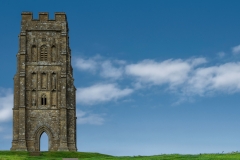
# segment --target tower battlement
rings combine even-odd
[[[31,12],[22,12],[22,21],[67,21],[66,13],[64,12],[55,12],[55,19],[49,19],[49,13],[47,12],[39,12],[39,18],[37,19],[33,19],[33,13]]]

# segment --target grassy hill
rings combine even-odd
[[[62,160],[62,158],[79,158],[79,160],[105,160],[103,159],[112,160],[118,160],[116,159],[125,160],[130,160],[134,159],[139,160],[239,160],[240,158],[240,153],[217,154],[209,154],[189,155],[183,155],[175,154],[165,155],[143,156],[132,156],[134,157],[127,156],[123,156],[119,157],[108,155],[98,153],[80,152],[41,152],[40,156],[30,156],[28,152],[12,151],[0,151],[0,160]]]

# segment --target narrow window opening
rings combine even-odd
[[[40,52],[41,52],[40,56],[40,60],[43,61],[47,61],[48,56],[47,53],[47,47],[48,46],[45,45],[41,46]]]
[[[42,73],[41,77],[41,81],[42,89],[46,89],[47,87],[47,74],[46,73]]]
[[[42,96],[41,101],[41,105],[47,105],[47,99],[45,94],[43,95]]]

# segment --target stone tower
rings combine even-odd
[[[21,31],[19,37],[19,50],[17,54],[17,71],[14,77],[14,96],[13,119],[13,138],[11,150],[34,151],[40,151],[40,136],[45,132],[48,136],[49,151],[77,151],[76,142],[76,113],[75,94],[76,90],[73,83],[73,72],[71,64],[71,51],[69,47],[68,26],[66,15],[65,13],[59,12],[55,13],[55,20],[49,20],[48,13],[44,12],[39,13],[39,19],[33,19],[33,16],[31,12],[22,12]]]

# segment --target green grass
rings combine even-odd
[[[190,155],[170,154],[157,155],[151,156],[132,156],[134,157],[126,156],[121,156],[119,157],[108,155],[98,153],[82,152],[41,152],[40,156],[29,156],[29,152],[13,151],[0,151],[0,160],[62,160],[62,158],[79,158],[79,160],[105,160],[103,159],[110,160],[118,160],[116,159],[125,160],[155,160],[240,160],[240,153],[236,153],[216,154],[208,154]]]

